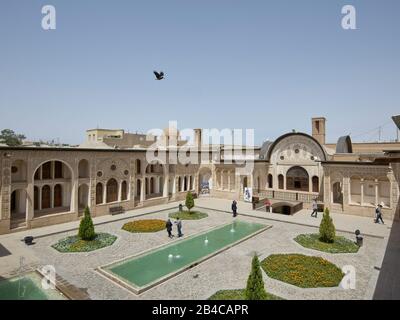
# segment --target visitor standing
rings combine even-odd
[[[267,212],[271,213],[271,203],[269,199],[267,198],[265,202],[266,209],[266,213]]]
[[[313,210],[311,214],[311,217],[313,217],[317,218],[318,210],[318,205],[315,199],[314,199],[312,203],[312,210]]]
[[[180,217],[178,217],[176,222],[175,222],[177,225],[178,237],[182,237],[183,236],[182,231],[182,223],[180,219],[178,218]]]
[[[233,217],[236,217],[237,215],[237,204],[236,200],[233,200],[231,207],[233,213]]]
[[[376,211],[376,219],[375,223],[379,223],[379,221],[381,221],[383,225],[384,223],[382,216],[382,210],[383,206],[382,205],[378,205],[378,207]]]
[[[168,233],[168,237],[171,238],[173,237],[172,232],[172,227],[173,225],[170,219],[168,219],[166,224],[166,228]]]

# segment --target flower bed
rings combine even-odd
[[[350,240],[344,237],[340,236],[335,237],[334,243],[327,243],[320,241],[319,234],[301,234],[294,239],[295,241],[304,247],[320,251],[331,253],[357,253],[359,249],[358,245]]]
[[[88,241],[82,240],[77,236],[71,236],[60,240],[55,244],[51,246],[58,251],[63,253],[68,252],[88,252],[100,249],[105,247],[110,246],[114,243],[117,238],[116,236],[105,233],[98,233],[94,239],[95,240]]]
[[[166,229],[166,221],[157,219],[149,219],[145,220],[137,220],[129,222],[123,225],[122,229],[129,232],[134,233],[140,233],[157,232]]]
[[[274,279],[278,280],[303,288],[331,287],[335,287],[339,285],[344,275],[340,268],[328,261],[320,257],[316,257],[297,254],[277,254],[269,256],[261,262],[261,266],[268,276]]]
[[[236,289],[234,290],[222,290],[217,292],[207,299],[210,300],[246,300],[245,295],[245,289]],[[283,299],[277,296],[267,293],[267,296],[265,300],[283,300]]]
[[[179,217],[180,220],[197,220],[202,219],[208,217],[208,214],[202,212],[196,211],[190,211],[192,212],[186,211],[181,211],[183,212],[179,212],[171,213],[170,212],[169,217],[175,219]]]

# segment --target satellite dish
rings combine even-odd
[[[392,119],[400,131],[400,115],[396,115],[398,116],[392,116]]]

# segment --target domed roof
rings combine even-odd
[[[352,142],[350,136],[346,135],[348,136],[343,136],[338,139],[336,146],[336,153],[353,153]]]

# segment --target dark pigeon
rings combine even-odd
[[[156,76],[156,80],[160,80],[164,79],[164,74],[161,70],[161,72],[154,71],[154,75]]]

